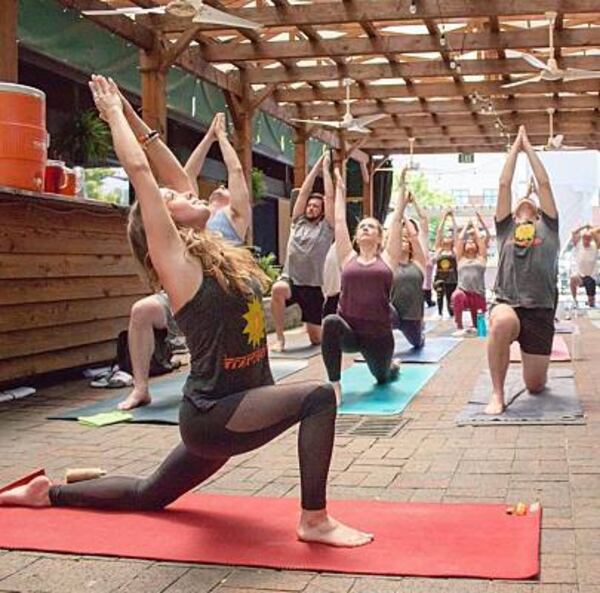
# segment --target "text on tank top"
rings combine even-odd
[[[191,358],[191,370],[184,388],[184,395],[203,411],[213,406],[214,401],[229,394],[260,386],[273,384],[268,357],[262,297],[258,285],[253,287],[253,293],[249,296],[232,291],[225,291],[213,277],[205,275],[202,285],[196,294],[175,315],[178,326],[185,335]]]
[[[441,280],[448,283],[457,283],[457,265],[455,253],[452,251],[442,251],[436,256],[435,280]]]
[[[390,305],[389,301],[393,280],[393,273],[380,256],[368,264],[363,264],[358,261],[358,257],[354,256],[343,268],[341,279],[341,292],[338,312],[357,333],[370,335],[384,333],[391,330]]]
[[[422,270],[413,262],[409,262],[400,264],[394,273],[393,284],[391,295],[391,302],[397,312],[399,320],[419,320],[423,318],[424,312],[424,301],[422,288],[424,277]]]

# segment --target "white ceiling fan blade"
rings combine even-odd
[[[520,57],[536,68],[541,69],[546,69],[547,65],[535,56],[531,54],[526,53],[515,50],[507,50],[506,53],[509,56],[516,57]]]
[[[337,128],[341,128],[341,122],[337,121],[314,120],[300,119],[292,118],[291,121],[299,123],[306,123],[316,125],[327,126]]]
[[[371,134],[372,132],[373,131],[365,127],[358,125],[356,125],[356,121],[352,126],[348,127],[347,130],[348,132],[364,134]]]
[[[230,14],[214,8],[205,4],[203,4],[192,20],[196,23],[202,23],[222,25],[233,28],[258,29],[262,28],[262,25]]]
[[[541,77],[540,75],[537,76],[520,80],[506,84],[502,84],[502,88],[510,88],[519,86],[525,84],[533,83],[538,82],[540,81]]]
[[[131,14],[136,15],[140,14],[161,13],[165,11],[164,7],[149,8],[133,7],[129,7],[127,8],[122,8],[98,10],[86,10],[82,11],[82,14],[88,16],[105,16],[126,15]]]
[[[596,78],[600,78],[600,71],[594,71],[581,69],[571,68],[567,68],[563,77],[563,81],[568,82],[568,81],[590,79]]]
[[[365,116],[359,117],[354,120],[355,124],[360,127],[365,127],[374,122],[387,117],[387,114],[379,113],[381,114],[376,114]]]

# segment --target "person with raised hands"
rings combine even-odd
[[[500,178],[495,220],[499,254],[498,272],[495,285],[495,301],[491,312],[488,342],[488,359],[493,389],[485,414],[502,414],[505,404],[504,386],[510,358],[510,346],[513,341],[520,343],[524,384],[530,393],[539,393],[545,388],[553,340],[557,287],[559,240],[558,214],[548,174],[528,139],[525,128],[521,125],[516,139],[510,150]],[[530,194],[518,201],[513,210],[511,187],[518,155],[522,151],[528,157],[538,188],[539,206]]]
[[[577,295],[577,291],[580,286],[584,286],[586,293],[588,306],[591,308],[595,307],[596,287],[596,277],[598,273],[598,252],[600,244],[600,227],[593,227],[589,224],[585,224],[572,231],[571,241],[573,246],[573,273],[570,278],[570,286],[574,307],[578,308]]]
[[[400,261],[402,249],[401,224],[407,201],[403,198],[395,210],[389,230],[387,243],[384,248],[383,227],[377,219],[370,217],[363,218],[358,225],[352,242],[346,222],[346,186],[340,170],[335,168],[335,243],[341,270],[341,292],[337,313],[327,316],[323,323],[322,353],[329,380],[333,384],[338,402],[342,399],[340,380],[342,352],[360,352],[364,357],[370,371],[380,384],[397,378],[399,370],[399,361],[393,359],[394,345],[390,304],[390,297],[393,281],[393,275]]]
[[[276,336],[276,340],[272,347],[273,351],[285,351],[285,339],[284,328],[286,307],[295,303],[299,305],[310,342],[315,345],[321,343],[321,327],[324,299],[322,290],[324,265],[327,254],[333,240],[333,184],[328,182],[330,163],[329,153],[325,153],[316,162],[305,179],[293,207],[291,227],[286,258],[281,276],[273,285],[271,293],[271,308]],[[324,179],[325,195],[312,191],[318,174],[323,174]]]
[[[470,218],[464,226],[455,243],[455,250],[457,259],[458,277],[458,285],[452,296],[452,302],[457,330],[452,335],[458,337],[477,333],[477,316],[479,312],[485,312],[487,308],[486,301],[485,275],[487,260],[487,237],[480,234],[478,225]],[[471,313],[472,327],[465,330],[463,323],[463,313],[466,309]]]
[[[457,232],[455,214],[451,209],[444,213],[437,230],[435,245],[435,265],[434,288],[436,292],[436,296],[439,316],[443,316],[443,311],[444,297],[446,300],[446,305],[449,315],[453,317],[452,302],[452,295],[457,285],[457,268],[456,255],[454,247]],[[452,223],[452,227],[449,234],[445,234],[446,223],[449,219]]]
[[[423,286],[423,296],[427,307],[432,307],[436,304],[432,297],[433,282],[434,260],[434,253],[430,248],[429,232],[430,232],[429,218],[426,210],[419,205],[416,197],[411,193],[409,196],[409,200],[412,204],[415,210],[419,224],[419,236],[421,240],[423,252],[426,260],[425,271]]]
[[[301,510],[296,535],[300,540],[342,547],[354,547],[369,543],[374,536],[341,524],[328,514],[326,499],[327,479],[334,439],[336,411],[335,393],[331,386],[317,381],[274,386],[269,364],[261,297],[268,280],[247,249],[233,246],[205,229],[188,227],[180,221],[191,215],[190,208],[208,220],[209,211],[206,205],[189,203],[187,213],[183,208],[171,211],[164,200],[145,153],[125,117],[120,96],[102,76],[93,76],[90,84],[95,103],[109,124],[116,153],[135,189],[138,201],[131,209],[128,231],[134,256],[145,269],[150,280],[163,286],[170,298],[178,324],[186,336],[191,356],[191,370],[186,382],[179,417],[179,428],[182,440],[155,471],[145,479],[130,477],[105,477],[64,485],[52,484],[46,476],[38,476],[28,483],[0,494],[0,505],[86,507],[101,509],[139,511],[159,511],[209,478],[233,456],[246,453],[267,443],[295,424],[300,423],[298,438],[301,496]]]

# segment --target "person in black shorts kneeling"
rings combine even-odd
[[[271,349],[282,352],[285,348],[284,324],[286,307],[296,303],[300,306],[310,342],[314,344],[321,344],[321,325],[324,300],[322,291],[324,262],[328,251],[333,241],[333,208],[333,182],[329,170],[331,157],[327,154],[319,159],[306,178],[301,188],[292,212],[292,224],[283,273],[273,286],[271,296],[271,308],[277,340]],[[325,194],[311,193],[317,176],[322,170]]]
[[[559,246],[559,234],[558,215],[548,175],[529,141],[524,126],[521,126],[516,140],[512,147],[501,175],[495,221],[499,248],[499,261],[495,289],[496,299],[490,318],[490,331],[488,343],[488,361],[494,389],[484,413],[493,415],[502,413],[505,405],[504,385],[510,359],[510,344],[518,340],[521,350],[524,382],[530,393],[539,393],[545,388],[553,340]],[[522,149],[527,155],[537,182],[540,206],[528,197],[521,199],[511,213],[511,185],[518,154]]]

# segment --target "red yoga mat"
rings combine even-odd
[[[570,361],[571,357],[566,343],[564,339],[561,335],[554,335],[550,360],[553,362],[563,362]],[[510,355],[510,362],[521,362],[522,358],[521,355],[521,351],[518,343],[514,342],[511,344]]]
[[[224,496],[192,493],[184,496],[164,511],[149,513],[98,511],[88,509],[0,507],[0,548],[139,558],[153,560],[190,562],[360,574],[526,579],[538,575],[541,510],[522,516],[507,515],[505,505],[469,504],[396,503],[374,501],[330,501],[329,508],[335,517],[350,525],[375,534],[375,542],[360,548],[334,548],[318,544],[308,544],[295,540],[295,529],[298,513],[298,500],[292,499]]]

